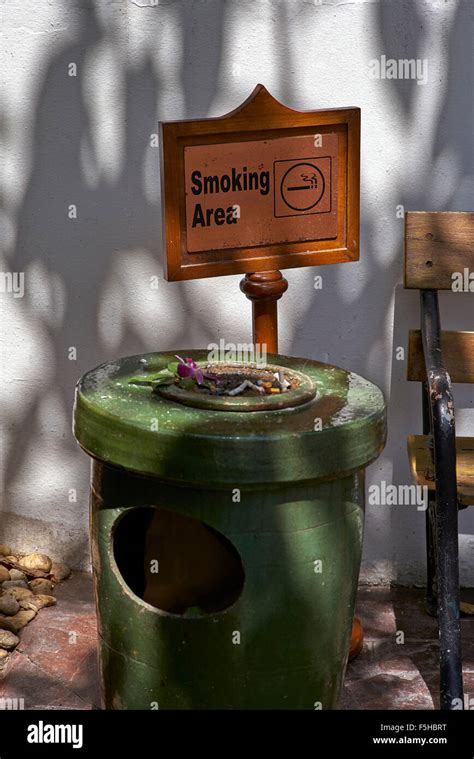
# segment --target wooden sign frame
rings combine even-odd
[[[360,108],[343,108],[304,112],[296,111],[285,106],[273,98],[263,85],[259,84],[241,106],[225,116],[198,120],[183,120],[160,123],[162,205],[166,279],[171,281],[308,266],[354,261],[359,259],[360,155]],[[282,242],[249,247],[219,248],[190,253],[187,243],[185,170],[185,147],[223,145],[264,140],[269,141],[286,137],[338,133],[337,156],[339,164],[337,180],[337,235],[331,239]]]

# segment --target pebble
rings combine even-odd
[[[19,643],[19,639],[15,634],[28,624],[37,614],[39,610],[56,604],[56,599],[53,594],[55,583],[63,581],[70,576],[71,570],[69,566],[61,562],[53,562],[48,555],[34,552],[21,557],[14,555],[10,546],[0,544],[0,560],[7,564],[20,565],[9,569],[0,563],[0,659],[7,657],[9,651],[14,649]],[[28,583],[28,576],[34,578]]]
[[[18,602],[26,598],[33,596],[32,592],[29,588],[19,587],[16,586],[8,588],[7,593],[13,596]]]
[[[19,570],[14,568],[9,570],[10,578],[12,580],[22,580],[27,581],[26,575],[22,572]]]
[[[0,649],[12,650],[17,646],[19,642],[19,638],[10,631],[6,630],[0,630]]]
[[[4,650],[5,649],[0,648],[0,661],[8,656],[8,651]]]
[[[47,555],[38,553],[32,553],[22,557],[19,563],[23,568],[30,569],[41,570],[47,572],[51,570],[52,561]]]
[[[20,587],[28,589],[28,585],[26,581],[24,580],[6,580],[8,581],[3,581],[2,584],[3,589],[9,589],[15,587]]]
[[[20,600],[19,603],[19,608],[26,610],[28,609],[32,609],[37,610],[37,606],[32,603],[32,598],[33,600],[34,596],[30,596]]]
[[[51,574],[55,580],[59,582],[64,580],[68,578],[71,574],[71,570],[69,566],[64,563],[58,562],[53,562],[51,566]]]
[[[15,615],[19,610],[20,606],[16,598],[8,593],[4,593],[4,594],[0,596],[0,613],[9,616]]]
[[[22,629],[24,627],[35,617],[37,612],[33,609],[26,610],[20,610],[15,615],[8,617],[0,617],[0,627],[15,633]]]
[[[54,596],[43,594],[38,594],[24,601],[29,604],[29,608],[35,608],[38,610],[45,607],[52,606],[56,604],[56,599]]]
[[[29,582],[29,587],[31,591],[35,594],[50,594],[53,589],[53,585],[52,581],[47,579],[39,578],[40,579],[35,579]]]

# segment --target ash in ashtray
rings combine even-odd
[[[213,376],[213,380],[205,385],[196,387],[197,392],[201,392],[213,395],[244,396],[274,395],[284,393],[296,389],[299,385],[298,381],[294,378],[289,379],[282,370],[276,372],[266,369],[250,368],[244,367],[240,368],[221,366],[217,367],[211,364],[204,368],[205,374]]]

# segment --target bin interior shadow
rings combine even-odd
[[[117,524],[114,534],[114,558],[125,582],[135,594],[154,607],[166,612],[183,615],[190,611],[195,616],[222,611],[232,606],[242,593],[245,577],[241,559],[237,550],[227,538],[215,529],[195,518],[158,507],[143,507],[127,511]]]

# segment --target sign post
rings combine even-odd
[[[253,303],[253,342],[266,344],[268,352],[277,352],[277,301],[289,286],[279,269],[354,261],[359,259],[359,209],[360,111],[357,107],[303,112],[293,110],[276,101],[262,85],[257,85],[250,97],[235,111],[218,118],[161,123],[163,229],[165,252],[165,277],[170,281],[244,273],[240,288]]]
[[[268,353],[278,353],[278,325],[277,302],[288,288],[288,283],[279,270],[259,272],[248,274],[240,281],[240,289],[252,303],[252,309],[253,341],[254,345],[265,345]]]

